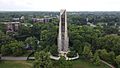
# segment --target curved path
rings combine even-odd
[[[103,60],[100,60],[101,62],[107,65],[112,68],[116,68],[114,66],[110,64]]]
[[[1,57],[1,60],[27,60],[27,57]],[[29,57],[29,59],[36,59],[33,57]]]

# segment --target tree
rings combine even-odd
[[[74,48],[69,51],[74,51],[78,53],[80,56],[82,54],[83,48],[83,44],[79,41],[81,40],[72,40],[73,44],[72,48]]]
[[[64,56],[63,58],[62,55],[58,61],[60,68],[65,68],[66,64],[65,65],[66,60]]]
[[[85,45],[82,53],[85,58],[90,59],[93,57],[92,51],[90,46],[87,46]]]
[[[103,30],[106,35],[113,34],[118,34],[119,30],[119,28],[111,26],[107,26],[103,28]],[[114,24],[113,22],[112,24]]]
[[[36,49],[37,45],[37,39],[34,37],[28,37],[27,39],[26,37],[25,44],[32,47],[34,51]]]
[[[102,49],[104,50],[100,50],[100,55],[101,59],[105,60],[106,62],[108,59],[108,55],[109,57],[108,51],[107,53],[106,49]]]
[[[77,55],[78,54],[74,51],[70,51],[69,53],[68,51],[67,57],[72,58],[72,57],[76,57]]]
[[[56,28],[52,28],[54,29],[42,30],[41,33],[41,40],[46,41],[45,43],[50,45],[54,45],[56,41],[57,37],[57,33]],[[55,30],[55,31],[54,32],[54,30]]]
[[[35,58],[34,64],[34,68],[51,68],[52,64],[49,53],[46,53],[43,51],[39,52],[37,52],[34,54]]]
[[[108,53],[106,49],[102,49],[104,50],[100,50],[100,54],[99,54],[101,59],[109,62],[110,63],[115,63],[113,62],[115,58],[115,53],[113,51],[109,52]]]
[[[31,29],[32,36],[34,36],[38,39],[40,39],[40,34],[42,25],[39,23],[34,23],[32,28]]]
[[[94,55],[92,60],[95,65],[99,65],[100,63],[100,59],[98,51],[96,51]]]
[[[2,32],[6,32],[5,24],[1,23],[0,24],[0,29]]]
[[[120,68],[120,55],[118,55],[117,57],[116,55],[115,62],[117,63],[117,67]]]
[[[4,45],[5,44],[13,40],[14,39],[9,36],[5,34],[1,31],[0,32],[0,45]],[[2,46],[0,46],[0,47],[1,47]]]
[[[24,25],[21,25],[18,31],[19,35],[25,35],[29,36],[31,33],[30,27],[26,25],[28,24],[25,23]]]
[[[16,42],[11,42],[9,45],[12,51],[13,56],[19,56],[23,54],[24,52],[24,48],[23,50],[24,43],[22,42],[14,41]]]
[[[114,51],[116,55],[119,55],[120,53],[120,48],[119,50],[120,46],[120,36],[113,34],[111,35],[106,35],[102,37],[99,38],[99,43],[98,41],[99,48],[106,49],[108,51]]]
[[[85,47],[80,45],[83,44],[87,42],[88,43],[92,45],[91,49],[94,51],[98,49],[98,45],[97,44],[98,38],[102,36],[102,32],[101,29],[96,27],[96,28],[90,26],[84,25],[85,26],[73,25],[68,26],[70,27],[69,30],[69,34],[70,42],[69,40],[70,44],[70,47],[71,45],[74,49],[75,50],[78,52],[79,52],[79,55],[81,53],[80,49],[81,50]]]
[[[62,56],[61,57],[58,61],[59,65],[60,68],[72,68],[72,62],[68,60],[64,59],[66,58]]]
[[[12,54],[12,51],[9,45],[2,45],[1,49],[1,53],[4,57],[4,55],[8,55]]]
[[[54,45],[50,47],[50,53],[54,56],[58,56],[59,52],[58,54],[58,49],[57,45]]]
[[[116,54],[112,51],[110,52],[109,53],[109,61],[114,63],[115,55]]]
[[[2,45],[1,50],[2,55],[8,55],[19,56],[23,54],[24,52],[23,46],[24,46],[23,42],[21,42],[14,40],[16,41],[11,41],[11,42],[5,45]]]

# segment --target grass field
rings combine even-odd
[[[98,66],[94,65],[92,65],[94,64],[88,61],[81,60],[77,60],[72,62],[73,64],[73,68],[111,68],[106,65],[101,63],[102,64]]]
[[[2,61],[2,62],[0,62],[0,68],[32,68],[32,61]],[[74,60],[74,61],[71,61],[72,64],[72,67],[63,67],[63,68],[111,68],[103,64],[102,64],[99,66],[94,65],[91,63],[87,61],[84,61],[84,60]],[[53,68],[60,68],[57,64],[56,66],[53,66]],[[62,67],[61,68],[62,68]]]
[[[71,67],[65,65],[62,67],[60,67],[60,65],[57,65],[57,62],[55,66],[54,64],[55,68],[111,68],[106,65],[102,63],[99,65],[98,66],[93,64],[92,62],[83,60],[73,60],[75,61],[71,61]]]
[[[32,64],[27,61],[4,61],[0,62],[0,68],[32,68]]]

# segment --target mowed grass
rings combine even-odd
[[[110,67],[102,63],[99,65],[95,65],[91,62],[90,61],[80,60],[81,59],[77,60],[71,61],[71,66],[70,64],[71,67],[65,65],[62,67],[61,67],[58,65],[54,65],[54,68],[110,68]]]
[[[61,67],[58,65],[53,66],[53,68],[111,68],[106,65],[101,63],[101,65],[97,66],[92,63],[88,61],[82,60],[73,60],[75,61],[71,61],[72,65],[72,67],[66,67],[68,66],[62,67]],[[3,61],[1,62],[0,63],[0,68],[33,68],[32,62],[34,61]],[[55,62],[56,62],[56,61],[55,60]]]
[[[74,60],[76,61],[72,61],[73,67],[71,68],[111,68],[106,65],[102,63],[99,65],[95,65],[91,62],[83,60]]]
[[[32,63],[31,63],[27,61],[3,61],[1,62],[0,63],[0,68],[32,68]]]

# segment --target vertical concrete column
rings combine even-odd
[[[60,13],[60,17],[59,28],[58,41],[58,49],[59,53],[67,53],[68,51],[68,46],[69,44],[68,43],[69,41],[67,27],[67,15],[66,10],[61,10]]]
[[[58,52],[60,52],[62,48],[61,47],[61,42],[62,44],[61,39],[61,12],[60,14],[59,18],[60,16],[59,21],[59,27],[58,40]]]

